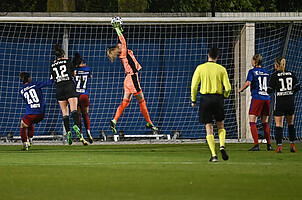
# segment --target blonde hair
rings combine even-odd
[[[281,71],[285,71],[285,67],[286,61],[284,58],[280,57],[279,56],[276,60],[275,58],[275,63]]]
[[[111,60],[109,61],[113,62],[115,61],[117,56],[121,54],[119,53],[121,53],[119,47],[118,49],[118,45],[116,45],[107,49],[107,57]]]
[[[256,54],[251,58],[255,61],[255,65],[257,66],[261,66],[261,65],[263,61],[263,59],[261,55],[260,54]]]

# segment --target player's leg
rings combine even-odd
[[[255,115],[249,115],[250,125],[251,132],[254,142],[254,146],[250,149],[248,150],[251,151],[259,151],[260,149],[258,139],[258,132],[256,124],[257,120],[257,116]]]
[[[125,109],[130,103],[132,96],[132,94],[125,88],[124,88],[125,90],[122,103],[121,103],[116,112],[114,119],[110,121],[110,126],[114,134],[117,133],[116,128],[115,129],[116,125],[116,124],[119,118],[122,114]]]
[[[212,157],[211,158],[209,161],[212,162],[217,162],[218,160],[217,155],[215,149],[215,145],[213,129],[213,124],[211,123],[207,123],[205,126],[207,135],[206,137],[209,148],[211,152]]]
[[[146,127],[152,129],[153,131],[157,131],[159,129],[155,126],[154,126],[150,118],[148,110],[146,104],[144,96],[142,91],[141,91],[137,94],[135,94],[135,97],[139,103],[140,108],[141,112],[142,113],[144,117],[147,122]]]
[[[276,153],[282,153],[282,145],[283,129],[283,124],[284,116],[277,116],[275,115],[276,131],[275,135],[277,146]]]
[[[22,151],[23,150],[27,151],[29,147],[27,140],[28,140],[26,128],[29,126],[23,121],[26,121],[26,114],[21,121],[20,134],[22,142],[23,147]]]
[[[286,118],[288,126],[289,136],[290,143],[291,145],[290,150],[293,154],[294,153],[296,152],[296,148],[295,147],[294,142],[296,138],[295,130],[294,125],[294,115],[287,115]]]
[[[67,100],[63,100],[65,101],[58,101],[62,112],[63,118],[63,122],[65,130],[67,133],[67,141],[70,146],[72,143],[72,134],[70,130],[69,117],[69,113],[68,104]]]
[[[82,134],[82,128],[81,119],[82,117],[81,112],[81,108],[79,104],[77,108],[77,109],[79,117],[79,127],[81,131]]]
[[[89,111],[89,107],[82,107],[81,110],[84,121],[84,124],[86,131],[87,136],[89,143],[93,144],[91,143],[93,143],[93,139],[91,135],[90,128],[90,124]]]
[[[33,142],[33,138],[35,130],[35,129],[33,124],[37,124],[41,122],[44,118],[45,114],[38,114],[36,115],[31,115],[32,117],[31,125],[28,126],[28,135],[29,147],[31,147]]]
[[[268,151],[272,151],[274,150],[271,145],[271,140],[270,127],[268,123],[270,111],[270,102],[269,100],[265,100],[264,103],[261,114],[261,120],[263,128],[265,139],[266,137],[267,145],[267,149]]]
[[[74,123],[73,129],[76,131],[78,137],[83,144],[84,146],[88,145],[88,144],[83,137],[83,134],[82,136],[81,131],[79,127],[80,126],[79,119],[79,115],[77,110],[78,102],[78,98],[76,97],[70,97],[72,98],[68,98],[68,103],[69,103],[72,116]]]
[[[217,120],[216,125],[217,123],[218,133],[220,144],[220,151],[222,155],[223,160],[228,160],[229,158],[229,157],[226,151],[225,141],[226,135],[226,130],[224,128],[224,121],[218,121]]]

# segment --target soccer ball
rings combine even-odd
[[[116,16],[112,18],[111,21],[112,26],[114,23],[119,23],[119,25],[120,27],[123,23],[122,19],[118,16]]]

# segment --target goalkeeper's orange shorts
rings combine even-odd
[[[130,93],[134,95],[134,96],[140,94],[142,92],[139,81],[138,77],[138,73],[136,73],[132,75],[131,74],[127,74],[127,75],[124,81],[124,92],[126,93]]]

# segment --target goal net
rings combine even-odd
[[[198,123],[198,108],[192,108],[190,104],[190,89],[192,76],[197,66],[207,61],[207,49],[214,45],[221,50],[219,58],[217,62],[227,69],[232,87],[231,96],[225,100],[225,125],[228,139],[247,138],[248,129],[241,129],[249,122],[241,120],[248,113],[244,112],[246,105],[242,103],[242,96],[237,95],[236,90],[244,83],[247,70],[250,65],[251,57],[242,58],[244,53],[248,54],[260,53],[264,59],[263,66],[273,72],[273,62],[276,57],[284,55],[287,60],[287,69],[294,71],[301,82],[301,68],[302,64],[301,51],[302,41],[301,22],[252,22],[253,26],[252,35],[242,35],[247,23],[242,20],[230,22],[220,21],[211,22],[199,19],[188,23],[189,19],[176,18],[172,20],[164,19],[164,21],[150,20],[138,22],[124,19],[124,33],[129,49],[133,50],[138,61],[143,68],[139,74],[140,83],[145,97],[151,120],[159,129],[159,134],[172,134],[177,130],[181,132],[183,138],[205,138],[205,131],[204,126]],[[92,77],[89,88],[91,131],[93,137],[100,137],[100,131],[104,131],[108,135],[113,135],[108,123],[114,117],[115,113],[123,98],[123,83],[125,75],[124,68],[119,60],[112,64],[106,56],[107,48],[118,43],[118,38],[110,23],[110,19],[96,21],[88,20],[81,22],[68,21],[62,17],[60,22],[53,23],[44,19],[32,21],[28,20],[22,22],[0,20],[0,65],[1,83],[0,135],[6,135],[9,131],[19,136],[20,122],[25,112],[25,104],[18,93],[23,84],[19,79],[18,74],[23,71],[29,72],[33,81],[47,80],[50,76],[49,65],[55,58],[53,47],[57,43],[62,44],[69,58],[73,57],[76,52],[80,53],[85,61],[92,71]],[[49,135],[55,132],[62,134],[63,130],[61,112],[55,97],[55,86],[42,88],[46,107],[45,119],[35,127],[35,135]],[[145,122],[137,101],[133,98],[117,123],[117,130],[127,134],[153,134],[145,126]],[[301,95],[299,92],[296,96],[296,127],[297,137],[301,137],[301,108]],[[254,52],[249,52],[249,48],[243,46],[243,38],[252,44]],[[246,99],[251,96],[246,90]],[[197,97],[199,103],[200,93]]]

